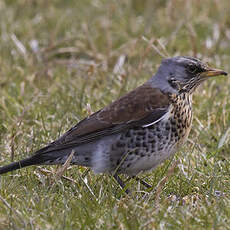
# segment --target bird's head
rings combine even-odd
[[[156,75],[151,79],[154,79],[154,83],[157,83],[161,87],[163,91],[177,93],[185,92],[188,93],[193,93],[197,86],[198,86],[205,80],[211,77],[215,76],[224,75],[228,74],[224,71],[219,69],[215,69],[210,67],[206,64],[195,58],[190,57],[178,56],[179,57],[168,58],[163,60],[160,66]]]

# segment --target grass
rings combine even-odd
[[[230,4],[229,0],[217,1],[169,1],[131,0],[119,1],[91,0],[47,1],[5,0],[0,3],[0,165],[21,159],[58,137],[92,111],[98,110],[125,93],[146,81],[156,70],[163,56],[188,55],[198,57],[216,67],[220,67],[229,72],[230,54],[230,23],[229,12]],[[129,197],[121,190],[113,179],[106,175],[96,175],[82,167],[69,167],[61,179],[56,179],[57,167],[32,167],[10,173],[0,177],[0,229],[223,229],[230,229],[230,166],[229,162],[230,92],[230,82],[228,78],[220,77],[207,82],[200,87],[194,96],[194,118],[193,127],[187,144],[178,152],[173,160],[169,160],[152,172],[142,176],[156,189],[148,191],[141,187],[139,183],[131,181],[129,185],[133,192],[133,197]],[[171,175],[167,173],[175,160],[179,162]],[[114,68],[125,56],[125,63],[118,68]]]

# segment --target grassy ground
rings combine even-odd
[[[92,0],[62,1],[2,0],[0,6],[0,165],[23,158],[53,140],[92,111],[96,111],[121,95],[146,81],[156,70],[163,56],[185,55],[196,56],[216,67],[220,67],[230,72],[230,33],[229,0],[217,1],[218,0],[186,1],[174,0],[170,1],[130,0],[120,1]],[[129,185],[133,192],[132,198],[125,194],[111,177],[104,175],[96,175],[82,167],[69,167],[61,179],[56,178],[58,167],[29,167],[0,177],[0,229],[159,229],[230,229],[230,152],[229,148],[230,116],[230,82],[228,78],[221,77],[207,82],[199,88],[194,97],[194,110],[195,116],[192,130],[187,145],[178,152],[174,159],[164,163],[153,172],[143,176],[155,188],[148,191],[133,180]],[[125,62],[119,66],[123,57],[126,57]],[[173,165],[177,159],[178,163],[173,171]]]

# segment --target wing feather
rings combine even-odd
[[[122,97],[103,109],[96,112],[90,116],[81,121],[62,136],[57,140],[51,143],[50,147],[50,151],[79,145],[84,143],[91,142],[101,137],[114,134],[130,128],[139,126],[146,127],[157,122],[163,118],[168,111],[169,105],[169,100],[168,95],[165,94],[158,89],[150,87],[146,84],[141,86]]]

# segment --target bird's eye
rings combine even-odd
[[[189,72],[194,73],[197,71],[197,66],[193,64],[190,64],[188,67]]]
[[[170,78],[168,81],[169,83],[172,87],[173,88],[177,89],[178,88],[178,84],[175,78]]]

